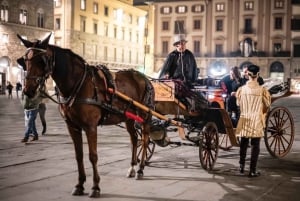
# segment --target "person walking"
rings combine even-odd
[[[30,98],[26,95],[24,94],[24,105],[25,123],[25,132],[24,137],[21,142],[25,143],[28,142],[30,134],[33,134],[33,137],[31,141],[35,141],[38,140],[38,134],[35,121],[37,116],[39,105],[41,103],[42,99],[42,97],[38,91],[36,95],[34,97]]]
[[[270,94],[267,89],[259,85],[257,80],[259,76],[259,67],[255,65],[249,65],[247,73],[249,77],[249,81],[244,85],[237,90],[236,95],[237,100],[237,104],[240,108],[240,116],[237,127],[236,132],[237,137],[241,137],[240,144],[240,158],[239,162],[240,166],[240,173],[244,175],[245,163],[246,158],[248,145],[250,140],[251,146],[251,152],[249,177],[255,177],[260,176],[260,172],[257,169],[257,164],[260,151],[260,138],[264,136],[265,120],[266,114],[271,104],[271,98]]]
[[[8,98],[11,99],[13,98],[12,94],[13,86],[10,81],[9,83],[8,81],[7,86],[8,87],[6,87],[8,91]]]
[[[43,98],[40,104],[39,103],[38,111],[39,115],[42,125],[43,129],[42,130],[42,135],[44,135],[45,134],[47,129],[47,125],[45,116],[47,108],[46,105],[47,101],[48,103],[48,98]]]
[[[22,89],[22,84],[19,82],[17,82],[16,85],[16,95],[18,99],[19,97],[19,91],[23,90]]]

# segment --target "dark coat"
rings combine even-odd
[[[187,83],[193,83],[197,80],[198,74],[197,69],[197,65],[194,56],[192,52],[186,49],[182,54],[176,50],[175,50],[169,54],[162,68],[159,78],[164,78],[166,74],[169,74],[168,78],[171,79],[178,79],[183,80]]]

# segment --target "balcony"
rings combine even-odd
[[[240,33],[243,34],[256,34],[256,29],[251,28],[247,28],[245,29],[241,29]]]

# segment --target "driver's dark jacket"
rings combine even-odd
[[[164,76],[169,73],[169,79],[179,79],[184,81],[187,83],[194,83],[197,79],[197,65],[194,56],[192,52],[186,49],[182,54],[182,61],[181,58],[181,53],[176,50],[172,51],[168,56],[162,68],[161,72],[159,76],[160,79],[165,77]],[[182,67],[183,68],[184,76],[182,73]]]

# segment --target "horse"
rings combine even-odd
[[[134,70],[120,70],[114,74],[104,66],[94,66],[90,65],[81,57],[70,50],[49,44],[50,34],[45,39],[32,42],[17,35],[27,49],[24,56],[18,59],[18,62],[27,72],[24,85],[24,94],[29,97],[33,97],[39,89],[41,93],[45,85],[45,81],[51,76],[56,85],[56,91],[58,91],[58,101],[60,113],[64,119],[69,133],[73,141],[78,169],[78,182],[72,191],[72,195],[84,195],[84,184],[86,180],[86,175],[83,160],[83,150],[82,131],[86,133],[89,151],[89,159],[92,165],[93,173],[93,185],[89,197],[100,197],[100,186],[99,188],[100,177],[97,168],[98,155],[97,154],[97,127],[100,125],[117,125],[123,121],[130,136],[132,151],[131,163],[127,173],[127,177],[136,177],[136,179],[142,179],[145,165],[146,155],[149,140],[150,124],[152,114],[133,105],[130,101],[122,99],[113,92],[116,91],[125,94],[133,100],[150,108],[154,108],[154,92],[152,84],[144,74]],[[137,145],[138,141],[137,128],[136,123],[138,119],[140,125],[139,130],[142,134],[141,141],[141,146],[142,152],[137,172],[133,169],[137,164]]]

